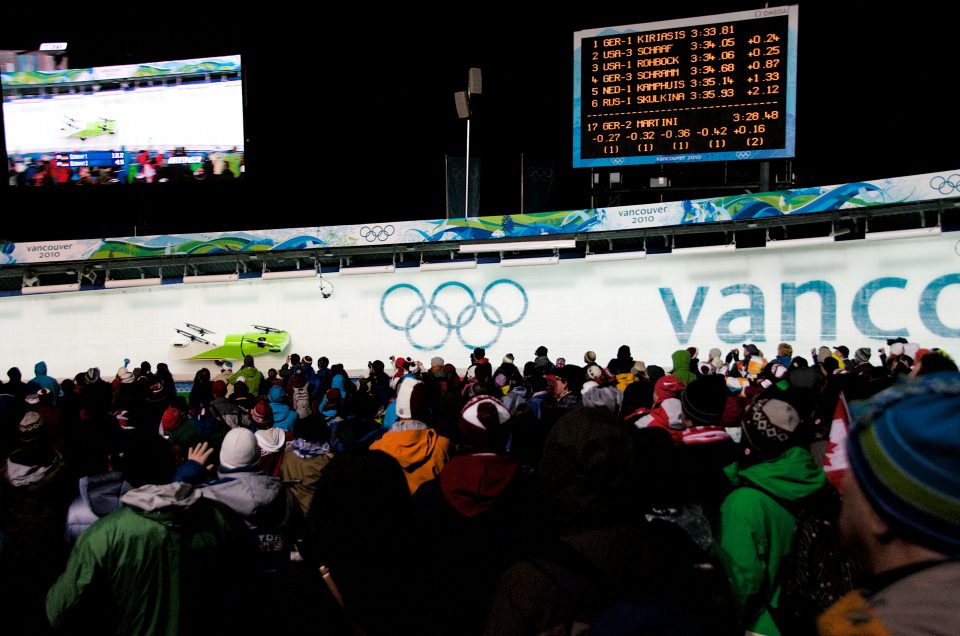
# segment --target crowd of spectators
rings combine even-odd
[[[960,620],[960,372],[946,352],[897,339],[878,351],[825,346],[799,357],[786,342],[768,356],[754,343],[728,351],[679,349],[664,367],[638,360],[624,344],[604,367],[590,350],[575,364],[539,346],[524,364],[511,352],[494,362],[481,347],[462,360],[416,360],[401,354],[370,362],[365,376],[351,379],[342,364],[295,354],[265,375],[250,355],[236,371],[231,360],[198,370],[188,390],[179,392],[166,363],[125,364],[106,380],[95,367],[58,382],[39,361],[29,382],[13,367],[0,389],[0,589],[6,633],[252,633],[268,630],[363,634],[569,634],[582,632],[667,634],[940,633]],[[783,624],[779,568],[792,552],[798,503],[827,491],[843,498],[838,524],[859,576],[812,625]]]

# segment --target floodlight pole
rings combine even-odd
[[[482,86],[481,70],[477,68],[469,68],[467,90],[455,94],[455,99],[458,115],[462,119],[466,119],[466,140],[465,163],[465,195],[464,218],[469,217],[469,208],[470,192],[469,188],[470,172],[470,119],[471,115],[470,102],[470,96],[482,94]]]
[[[469,115],[466,119],[466,141],[465,164],[465,199],[464,218],[469,218],[469,198],[470,156],[470,119]]]

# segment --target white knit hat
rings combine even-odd
[[[259,460],[260,452],[254,433],[243,427],[237,427],[229,431],[224,438],[220,451],[220,464],[222,468],[234,469],[254,464]]]

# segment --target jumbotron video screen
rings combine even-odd
[[[230,56],[51,71],[17,71],[0,73],[3,99],[4,132],[10,185],[21,187],[217,181],[235,180],[244,176],[244,107],[241,56]]]

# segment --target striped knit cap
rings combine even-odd
[[[878,394],[868,401],[852,404],[855,423],[849,438],[848,452],[850,465],[862,490],[878,514],[907,539],[936,551],[956,557],[960,556],[960,372],[946,372],[922,376],[899,384]]]

